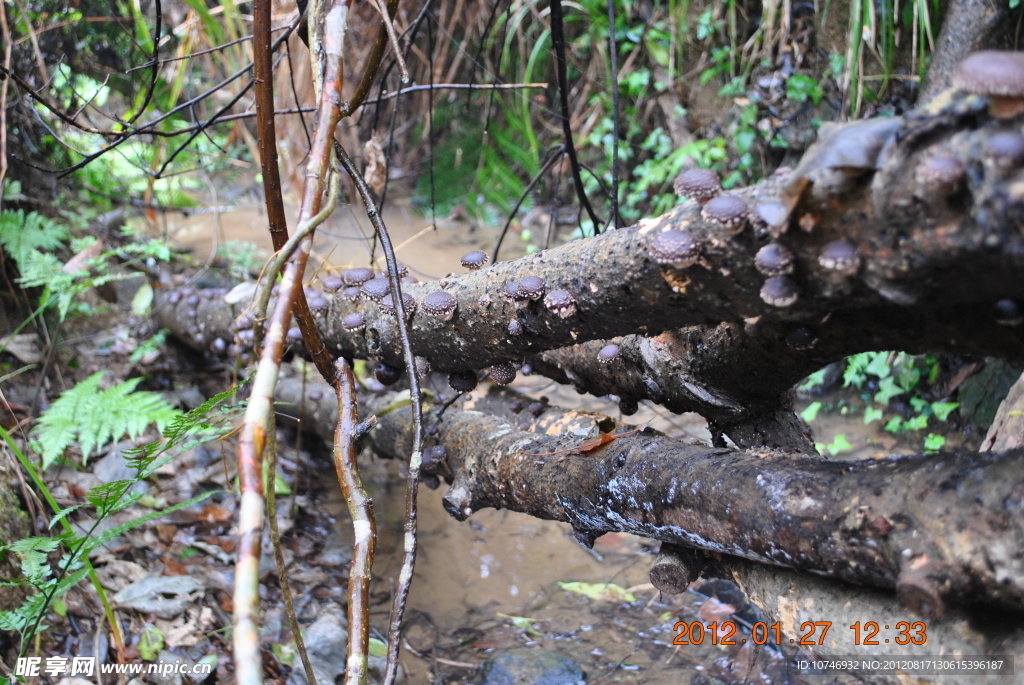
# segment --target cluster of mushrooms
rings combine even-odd
[[[700,204],[700,216],[708,227],[723,236],[739,237],[749,224],[770,240],[755,253],[754,266],[765,279],[759,297],[771,307],[787,308],[799,300],[800,291],[794,276],[797,261],[793,252],[780,241],[791,223],[792,207],[775,198],[757,198],[751,207],[741,195],[723,192],[719,176],[711,169],[693,168],[682,171],[673,184],[678,195]],[[1024,114],[1024,53],[987,51],[973,54],[958,67],[953,86],[956,91],[986,99],[988,113],[998,121],[1008,121]],[[308,287],[304,290],[313,315],[324,319],[329,309],[329,295],[351,303],[363,300],[374,302],[384,315],[396,316],[397,310],[387,273],[367,268],[350,268],[320,279],[320,289]],[[923,203],[953,196],[964,188],[966,171],[961,160],[941,152],[931,152],[916,165],[914,176],[914,196]],[[517,311],[526,310],[536,303],[562,319],[577,314],[575,294],[565,289],[550,290],[540,276],[530,275],[504,285],[500,293]],[[663,267],[683,270],[701,261],[702,242],[686,229],[670,228],[654,233],[645,245],[649,259]],[[990,135],[983,145],[984,165],[996,179],[1015,174],[1024,164],[1024,137],[1016,126],[1009,126]],[[411,318],[418,307],[425,320],[441,324],[452,321],[460,305],[457,297],[447,290],[448,278],[418,301],[406,292],[402,295],[405,313]],[[842,276],[855,276],[861,268],[861,250],[850,240],[838,239],[823,245],[816,258],[820,268]],[[231,324],[236,340],[230,346],[220,337],[208,344],[213,353],[245,357],[245,351],[253,345],[254,316],[250,310]],[[169,294],[169,304],[187,306],[186,317],[197,319],[196,309],[203,297],[219,297],[227,291],[184,289]],[[1024,315],[1015,300],[1003,299],[994,305],[995,320],[1004,325],[1021,325]],[[479,380],[475,370],[452,371],[447,378],[452,389],[460,393],[474,390]],[[815,333],[802,325],[789,332],[785,342],[795,350],[811,349],[815,342]],[[488,368],[491,381],[503,386],[513,382],[522,366],[507,362]],[[402,370],[377,361],[373,376],[386,387],[400,379]],[[364,314],[354,310],[341,318],[340,325],[347,331],[362,332],[368,323]],[[476,250],[462,256],[461,265],[471,271],[482,269],[490,262],[486,253]],[[596,358],[607,365],[621,359],[620,346],[611,342],[600,349]],[[510,337],[523,334],[524,324],[514,315],[505,328]],[[203,324],[198,321],[188,330],[195,342],[205,344]],[[416,357],[417,374],[426,374],[431,368],[426,358]],[[302,338],[299,328],[291,328],[287,340],[297,342]],[[401,266],[399,276],[406,283],[418,282]],[[791,169],[779,168],[776,176],[792,176]],[[490,305],[490,295],[481,296],[478,305]]]

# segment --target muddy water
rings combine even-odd
[[[481,249],[490,252],[493,247],[493,231],[478,229],[465,222],[442,219],[433,222],[415,212],[406,198],[390,200],[382,214],[399,261],[407,265],[415,276],[422,280],[436,279],[452,272],[463,272],[459,257],[470,250]],[[230,241],[244,240],[255,244],[266,257],[272,251],[265,211],[259,206],[220,207],[221,211],[205,211],[187,216],[176,214],[168,216],[159,230],[176,244],[191,249],[194,258],[204,264],[218,246]],[[373,249],[373,228],[359,206],[344,204],[338,207],[330,218],[318,229],[314,247],[313,274],[323,268],[330,270],[367,265],[373,250],[374,265],[381,269],[384,261],[379,245]],[[286,204],[289,226],[294,227],[297,208]]]
[[[418,560],[409,605],[410,638],[405,642],[403,660],[410,683],[464,683],[474,672],[470,669],[495,651],[520,646],[542,646],[578,662],[592,683],[706,683],[705,675],[740,683],[742,673],[761,683],[826,682],[791,673],[775,652],[710,645],[673,645],[675,622],[708,619],[699,613],[706,596],[694,593],[664,598],[648,584],[647,572],[658,543],[625,534],[605,534],[590,551],[578,544],[565,524],[543,521],[512,512],[480,511],[464,524],[454,521],[441,507],[442,488],[436,491],[421,489]],[[436,228],[401,199],[391,202],[384,215],[399,258],[421,280],[461,271],[459,256],[472,249],[492,250],[495,231],[456,222],[439,222]],[[368,489],[375,501],[380,536],[375,566],[373,626],[380,636],[386,631],[388,600],[401,562],[404,479],[400,465],[376,461],[363,465]],[[254,206],[168,219],[162,230],[172,241],[192,249],[194,258],[204,263],[219,244],[234,240],[249,240],[269,254],[270,247],[264,211]],[[370,260],[372,228],[358,208],[344,206],[318,231],[315,247],[318,271],[365,264]],[[541,378],[520,376],[514,387],[535,397],[548,396],[553,404],[620,416],[615,403],[583,395]],[[639,413],[627,419],[633,423],[650,422],[655,429],[691,442],[707,442],[710,438],[703,420],[694,414],[678,416],[644,402]],[[874,427],[858,429],[838,414],[821,415],[815,439],[828,443],[839,431],[864,448],[879,437]],[[563,589],[558,582],[612,583],[633,593],[638,601],[630,603],[586,599]],[[330,485],[317,502],[332,517],[336,541],[347,547],[352,542],[352,529],[339,491]],[[508,257],[523,249],[512,236]]]

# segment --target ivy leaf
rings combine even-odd
[[[959,406],[959,402],[934,402],[930,405],[932,411],[939,421],[946,421],[950,413]]]
[[[852,450],[853,446],[849,442],[844,434],[837,434],[834,438],[831,444],[827,445],[826,448],[831,456],[834,456],[840,452]]]
[[[805,423],[810,423],[814,421],[822,407],[822,403],[819,401],[812,402],[812,403],[800,413],[800,416]]]
[[[920,414],[909,419],[905,424],[907,429],[912,430],[922,430],[928,426],[928,416],[925,414]]]
[[[898,385],[892,377],[885,377],[879,383],[879,391],[874,395],[873,401],[886,407],[893,397],[904,394],[904,389]]]
[[[883,410],[879,408],[867,406],[864,411],[864,417],[863,421],[865,425],[867,425],[874,421],[883,419]]]

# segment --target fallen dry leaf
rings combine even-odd
[[[387,168],[380,135],[376,133],[364,144],[364,158],[366,162],[364,177],[366,182],[378,197],[382,193],[386,180]]]
[[[736,612],[736,607],[722,602],[715,598],[710,598],[701,604],[698,614],[702,621],[706,623],[727,620]]]
[[[219,507],[212,505],[206,505],[203,509],[198,518],[199,521],[210,523],[223,523],[231,520],[233,516],[231,512]]]
[[[85,263],[90,260],[100,256],[104,244],[98,239],[76,254],[62,266],[61,271],[68,274],[74,274],[86,270]]]

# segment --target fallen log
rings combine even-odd
[[[960,324],[979,313],[949,310],[934,318],[918,316],[917,309],[896,312],[891,310],[849,310],[832,313],[826,327],[793,326],[783,322],[758,322],[754,326],[724,323],[713,327],[690,327],[650,337],[632,335],[608,340],[592,341],[535,355],[528,359],[533,371],[596,396],[614,394],[632,403],[645,398],[676,413],[695,412],[707,419],[713,435],[725,434],[740,447],[766,446],[794,452],[814,452],[804,424],[792,411],[791,391],[795,384],[815,371],[860,351],[894,349],[918,354],[942,350],[970,353],[958,344]],[[602,350],[613,344],[617,355],[613,361],[602,360]]]
[[[570,436],[575,443],[616,429],[610,417],[547,406],[540,412],[530,399],[506,389],[492,388],[465,400],[474,410],[450,409],[433,438],[446,447],[443,459],[428,465],[427,470],[455,481],[462,470],[478,468],[473,483],[485,483],[493,503],[537,516],[582,524],[572,512],[580,500],[612,508],[614,518],[600,517],[601,529],[635,532],[667,542],[652,566],[652,582],[659,567],[677,592],[699,577],[735,581],[771,623],[778,621],[786,638],[801,636],[804,622],[831,621],[833,625],[824,644],[804,648],[806,654],[820,658],[1024,654],[1024,628],[1012,612],[1021,608],[1020,558],[995,554],[1003,581],[992,596],[968,575],[988,563],[989,549],[1014,551],[1020,535],[1021,454],[1005,455],[968,470],[976,486],[965,489],[943,478],[950,467],[918,457],[894,479],[873,477],[870,472],[891,473],[885,462],[845,463],[798,457],[799,465],[815,461],[865,493],[855,509],[847,511],[851,498],[830,500],[832,514],[786,513],[784,504],[817,496],[794,479],[781,479],[778,462],[768,453],[731,453],[746,469],[716,469],[708,487],[691,492],[681,507],[695,507],[709,518],[694,529],[707,531],[708,539],[656,524],[657,517],[668,518],[664,502],[666,484],[707,463],[709,454],[726,455],[722,450],[694,448],[695,460],[645,443],[613,455],[605,450],[588,455],[568,454],[530,458],[507,447],[522,442],[525,451],[553,450]],[[951,574],[976,589],[962,594],[956,585],[946,584],[949,601],[942,616],[927,619],[927,645],[857,644],[850,624],[874,622],[881,626],[921,620],[900,601],[914,602],[915,594],[892,592],[901,571],[888,560],[910,567],[923,558],[918,552],[937,549],[957,558],[946,566],[961,566],[969,571]],[[282,413],[299,418],[329,441],[333,397],[311,368],[305,375],[288,369],[278,387],[277,398]],[[767,517],[794,527],[773,549],[773,556],[791,555],[780,564],[757,553],[751,562],[737,544],[737,528],[721,520],[723,512],[750,509],[765,506]],[[625,475],[622,467],[611,480],[594,487],[624,454],[644,456],[659,471],[642,491],[631,490],[636,502],[608,502],[611,486]],[[402,457],[408,430],[400,412],[386,413],[370,437],[370,446],[384,456]],[[836,574],[802,565],[809,573],[794,570],[807,550],[822,557],[843,554],[842,548],[863,550],[833,566]],[[979,505],[969,491],[1008,472],[1019,474],[1005,489],[1012,493],[994,492]],[[974,685],[978,676],[951,674],[937,677],[916,676],[918,682],[939,682],[945,685]],[[873,685],[904,685],[907,676],[879,675],[860,677]],[[972,515],[987,522],[984,541],[976,524],[950,537],[946,535]],[[753,469],[774,485],[750,503],[750,485],[759,483]],[[971,512],[937,521],[931,515],[947,505],[952,512],[969,503]],[[367,401],[366,411],[392,406],[396,393]],[[570,494],[546,507],[539,505],[547,492],[569,490]],[[831,526],[833,533],[794,544],[795,537]],[[879,522],[897,508],[902,514],[890,531]],[[631,437],[614,440],[609,446],[626,447]],[[719,504],[702,509],[713,491]],[[988,606],[967,606],[978,600],[988,600]],[[580,487],[563,488],[570,481],[580,481]],[[592,478],[580,478],[586,470],[598,474]],[[939,488],[929,487],[925,481],[942,482]],[[432,426],[437,414],[430,412],[427,421]],[[590,540],[596,530],[580,535]],[[836,482],[835,474],[822,488]],[[484,458],[496,450],[494,461]],[[962,563],[972,557],[981,563]]]
[[[562,424],[557,408],[544,408],[551,426],[564,425],[565,434],[548,435],[516,429],[508,420],[476,411],[450,408],[430,439],[446,449],[425,471],[446,477],[452,484],[444,499],[447,510],[460,520],[485,507],[507,508],[540,518],[568,522],[585,545],[607,531],[629,532],[665,542],[808,572],[853,583],[895,591],[905,605],[926,616],[940,616],[948,605],[984,601],[1024,610],[1024,450],[1000,454],[948,453],[856,462],[833,461],[763,449],[746,451],[687,445],[650,431],[616,439],[588,452],[573,451],[608,425],[599,426],[592,416],[575,415]],[[408,453],[408,406],[395,408],[393,395],[368,402],[366,414],[387,408],[367,440],[381,456],[399,458]],[[313,425],[319,412],[329,416],[329,394],[318,389],[316,379],[284,378],[276,396],[284,414],[308,416]],[[525,411],[523,427],[530,428],[537,419]],[[436,423],[436,410],[426,414],[428,427]]]
[[[1024,374],[1013,385],[999,406],[995,418],[992,423],[981,446],[981,451],[990,451],[999,452],[1024,447]]]
[[[1008,318],[993,307],[1004,300],[1012,310],[1024,299],[1024,237],[1018,229],[1024,198],[1018,195],[1017,168],[993,165],[985,142],[1009,124],[988,117],[984,98],[962,97],[902,117],[828,126],[794,172],[727,194],[745,204],[751,219],[724,224],[694,202],[683,203],[662,217],[437,282],[412,284],[402,289],[419,303],[428,294],[444,290],[458,303],[451,319],[417,306],[411,325],[412,349],[441,371],[480,369],[573,344],[631,334],[653,335],[687,326],[732,324],[763,327],[777,335],[805,326],[824,339],[841,338],[843,329],[830,330],[842,312],[861,311],[865,336],[887,349],[914,335],[907,323],[923,331],[957,331],[941,339],[921,338],[916,348],[1018,358],[1024,354],[1019,314]],[[400,369],[401,350],[394,316],[366,297],[352,303],[336,292],[318,293],[317,321],[330,352],[350,357],[378,359]],[[155,316],[159,324],[203,347],[232,340],[231,323],[249,302],[239,299],[233,307],[194,291],[160,292]],[[669,256],[655,242],[666,230],[685,231],[697,246],[685,262]],[[935,186],[927,173],[936,158],[960,171],[954,180]],[[757,256],[769,242],[786,249],[785,264],[765,265]],[[506,294],[506,287],[532,275],[543,283],[526,295]],[[343,326],[347,316],[361,316],[359,325]]]

